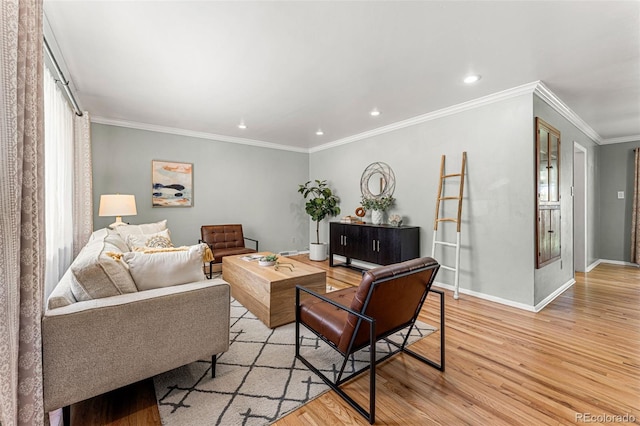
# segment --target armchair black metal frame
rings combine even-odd
[[[356,311],[324,296],[300,286],[296,286],[296,299],[295,356],[317,375],[333,390],[372,424],[375,422],[376,372],[376,365],[401,352],[405,353],[441,371],[445,370],[445,315],[444,292],[439,290],[432,289],[431,286],[440,265],[435,265],[436,270],[432,275],[430,281],[419,302],[415,312],[410,320],[380,335],[376,335],[376,319],[365,314],[375,288],[385,282],[396,279],[428,269],[434,268],[433,266],[423,268],[375,281],[371,285],[361,312]],[[358,318],[356,325],[347,350],[343,352],[333,342],[300,320],[300,295],[301,291],[325,302]],[[440,363],[436,362],[407,348],[407,341],[429,292],[438,293],[440,300]],[[300,352],[300,323],[344,357],[343,362],[335,381],[331,380],[305,358]],[[368,370],[370,375],[369,412],[344,391],[339,386]],[[342,378],[346,364],[352,355],[369,345],[370,350],[369,365],[358,370],[346,377]],[[378,340],[382,340],[397,348],[376,361],[376,344]],[[369,341],[359,345],[354,344],[360,327],[368,327]],[[393,341],[388,337],[408,327],[408,330],[401,344]]]

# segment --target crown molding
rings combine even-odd
[[[640,141],[640,135],[632,135],[630,136],[613,138],[605,139],[601,140],[600,144],[602,145],[613,144],[631,142],[636,142]]]
[[[321,151],[393,131],[429,121],[441,118],[488,105],[525,94],[532,94],[540,82],[536,81],[492,94],[445,108],[421,115],[405,120],[340,139],[309,149],[310,153]]]
[[[557,96],[540,81],[539,82],[535,89],[535,93],[546,103],[580,130],[588,137],[593,140],[596,144],[600,144],[602,140],[601,136],[594,130]]]
[[[103,117],[97,117],[91,116],[91,122],[101,124],[111,125],[121,127],[172,134],[203,139],[225,142],[248,145],[252,146],[289,151],[303,153],[308,153],[308,149],[272,143],[258,140],[201,132],[194,131],[183,129],[130,121],[124,120],[111,119]]]
[[[301,153],[313,153],[333,148],[411,126],[478,108],[522,95],[535,93],[554,110],[570,122],[598,145],[640,141],[640,135],[604,139],[583,120],[556,95],[540,81],[536,81],[519,86],[418,116],[347,137],[335,140],[319,146],[307,149],[263,141],[189,130],[144,123],[91,116],[91,122],[122,127],[180,135],[189,137],[226,142]]]

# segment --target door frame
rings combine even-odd
[[[576,154],[579,150],[579,154],[583,156],[584,161],[583,168],[584,173],[582,177],[583,181],[584,195],[583,193],[584,204],[583,208],[584,214],[584,229],[582,230],[584,235],[584,245],[583,249],[584,269],[579,272],[587,272],[589,262],[588,255],[588,152],[586,148],[574,140],[573,145],[574,148],[573,153],[573,175],[574,185],[572,189],[572,196],[575,189],[575,164]],[[574,234],[573,239],[574,250],[580,249],[575,246],[575,219],[576,215],[575,196],[573,198],[573,219],[574,223],[573,230]],[[576,256],[574,251],[574,273],[577,269],[575,260]]]

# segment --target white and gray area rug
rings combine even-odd
[[[154,382],[162,424],[171,426],[228,425],[267,425],[325,392],[329,389],[322,380],[295,358],[295,324],[289,324],[273,329],[268,328],[237,301],[231,300],[231,343],[228,351],[218,356],[216,378],[211,378],[211,360],[199,361],[156,376]],[[340,368],[341,360],[339,354],[301,325],[302,354],[330,377]],[[346,374],[368,364],[369,353],[366,349],[354,355],[346,367]],[[437,330],[425,323],[417,323],[410,337],[411,343]],[[389,344],[379,343],[376,348],[380,358],[393,349]],[[394,341],[401,341],[405,336],[401,332],[394,336]]]

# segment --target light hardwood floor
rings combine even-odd
[[[401,354],[386,362],[377,370],[377,424],[419,425],[436,424],[509,425],[574,424],[598,421],[608,423],[631,418],[640,425],[640,268],[602,264],[587,274],[576,273],[577,283],[537,314],[463,295],[456,302],[449,291],[446,295],[446,372],[441,372]],[[160,425],[151,379],[72,406],[72,424]],[[366,425],[366,421],[336,395],[330,391],[276,422],[279,426],[343,424]],[[327,264],[312,263],[327,270],[328,284],[336,289],[358,284],[360,273],[344,268],[329,268]],[[368,379],[365,375],[348,384],[347,388],[361,404],[368,393]],[[416,344],[416,350],[437,358],[439,336],[432,335]],[[437,299],[432,293],[421,314],[422,321],[437,325]],[[310,262],[303,255],[296,260]]]

